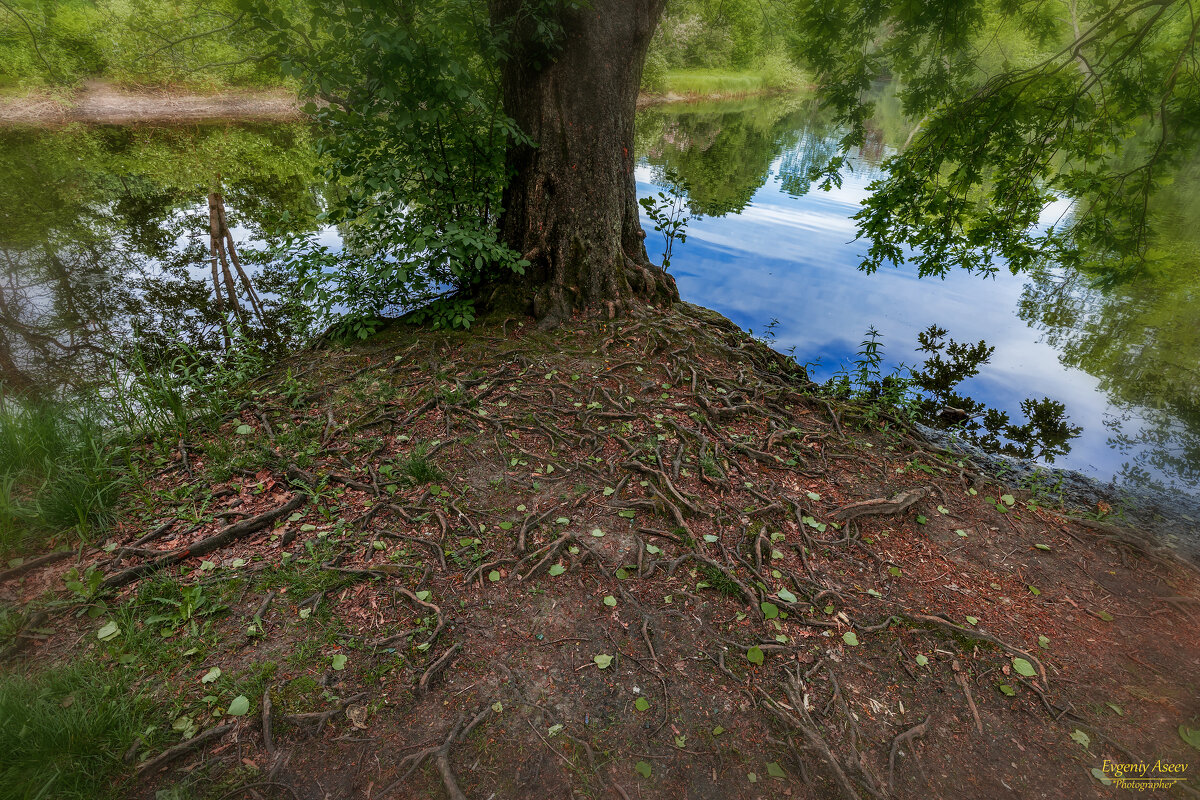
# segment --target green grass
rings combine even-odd
[[[756,73],[718,70],[687,70],[685,71],[667,71],[664,76],[665,92],[684,95],[749,94],[765,90],[768,86],[764,76]]]
[[[657,75],[647,88],[655,94],[672,94],[698,97],[715,96],[727,97],[756,94],[772,90],[801,89],[811,81],[805,74],[788,63],[784,58],[768,57],[758,66],[748,69],[669,69]]]
[[[37,676],[0,675],[0,797],[22,800],[38,798],[94,798],[114,796],[112,781],[127,769],[121,758],[136,737],[144,728],[148,702],[134,698],[122,681],[96,663],[84,662],[49,670]]]
[[[443,482],[446,476],[443,471],[429,460],[425,454],[428,448],[424,445],[418,445],[413,448],[410,454],[399,466],[400,473],[410,479],[414,484],[421,485]]]
[[[117,446],[99,422],[87,409],[46,402],[28,403],[0,400],[0,557],[39,546],[51,534],[71,530],[83,537],[110,521],[122,485],[123,447]]]

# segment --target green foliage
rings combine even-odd
[[[305,93],[324,104],[309,106],[324,134],[320,146],[331,177],[344,191],[323,217],[341,228],[344,246],[339,253],[320,246],[312,237],[290,240],[281,251],[287,263],[302,276],[302,288],[309,302],[328,316],[347,314],[365,317],[417,307],[450,289],[466,290],[492,278],[523,272],[527,262],[499,242],[497,226],[502,190],[506,181],[505,152],[513,144],[529,142],[501,108],[496,69],[507,54],[508,32],[491,25],[485,8],[474,0],[445,0],[417,5],[376,1],[343,10],[317,3],[293,21],[268,3],[255,4],[255,13],[283,58],[284,68],[301,81]],[[461,312],[448,318],[461,327],[470,321]]]
[[[262,37],[237,9],[235,0],[5,0],[0,5],[0,74],[8,82],[25,86],[73,84],[93,76],[140,85],[187,83],[203,86],[280,84],[278,66],[263,50]]]
[[[204,353],[182,341],[171,342],[173,355],[157,353],[150,356],[140,345],[133,347],[126,359],[127,365],[124,372],[115,360],[110,368],[110,381],[107,389],[109,413],[113,420],[130,430],[158,434],[169,432],[185,437],[193,428],[213,426],[233,408],[247,381],[261,374],[266,365],[265,352],[256,344],[237,331],[230,337],[231,347],[224,352]]]
[[[102,425],[100,417],[93,408],[43,401],[28,401],[0,400],[0,556],[38,546],[46,536],[71,529],[83,537],[109,521],[122,487],[125,450]]]
[[[1015,272],[1053,260],[1062,265],[1098,270],[1112,281],[1129,275],[1155,259],[1153,222],[1146,213],[1148,200],[1172,163],[1195,152],[1200,136],[1200,86],[1194,62],[1195,29],[1189,4],[1178,0],[1144,5],[1118,0],[1092,0],[1070,4],[1069,12],[1030,0],[882,4],[843,0],[797,0],[797,50],[818,73],[824,96],[846,126],[845,147],[863,144],[871,108],[865,93],[873,81],[890,77],[903,85],[899,95],[907,114],[922,122],[908,149],[890,158],[858,218],[860,235],[871,243],[862,269],[913,260],[920,275],[943,275],[955,265],[980,274],[992,274],[1004,263]],[[1044,208],[1059,197],[1071,199],[1070,211],[1047,227],[1038,224]],[[836,157],[822,170],[826,185],[836,183],[846,157]]]
[[[678,0],[669,4],[651,43],[651,59],[662,63],[664,70],[730,69],[743,70],[761,64],[782,51],[790,25],[786,8],[758,3],[753,0]]]
[[[75,798],[88,799],[114,796],[111,781],[127,769],[121,758],[137,734],[143,730],[147,703],[125,687],[121,674],[87,661],[50,669],[32,676],[9,673],[0,676],[0,796],[8,798]]]
[[[426,325],[434,329],[444,329],[448,330],[469,329],[475,318],[475,308],[473,300],[468,297],[443,297],[434,300],[411,313],[408,317],[409,321],[419,325]]]

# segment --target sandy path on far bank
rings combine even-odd
[[[167,123],[222,119],[283,120],[301,118],[300,104],[294,93],[285,89],[228,91],[216,94],[179,93],[172,89],[128,91],[98,82],[91,82],[67,99],[47,94],[33,94],[10,98],[0,98],[0,125],[42,125],[75,122],[121,124],[145,122]]]

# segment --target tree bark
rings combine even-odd
[[[665,0],[592,0],[581,9],[551,11],[562,30],[549,50],[530,15],[529,0],[491,0],[492,25],[511,27],[516,44],[514,54],[502,65],[501,78],[505,111],[537,146],[513,146],[507,155],[511,179],[504,193],[500,230],[504,242],[532,263],[513,283],[520,296],[530,299],[534,316],[551,325],[578,311],[622,315],[643,301],[666,305],[679,299],[674,279],[649,261],[639,220],[634,175],[634,116],[645,53],[665,5]]]

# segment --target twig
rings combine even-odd
[[[158,558],[130,568],[109,577],[101,584],[101,588],[110,589],[122,587],[142,577],[190,558],[206,555],[242,537],[252,534],[297,509],[308,499],[306,494],[298,493],[281,506],[249,519],[238,522],[225,528],[221,531],[192,545],[172,551]]]
[[[188,740],[166,750],[153,759],[142,764],[137,770],[138,779],[144,779],[157,772],[169,763],[198,748],[211,740],[219,738],[237,726],[231,722],[211,728]]]

